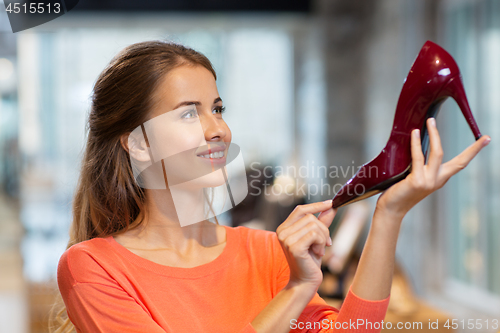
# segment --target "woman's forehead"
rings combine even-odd
[[[161,104],[165,107],[173,109],[180,103],[184,101],[198,101],[202,104],[212,105],[214,100],[219,96],[216,84],[215,79],[211,72],[202,66],[188,66],[184,65],[171,70],[162,80],[154,94],[154,98],[155,104]]]

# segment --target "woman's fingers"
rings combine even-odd
[[[302,230],[307,227],[311,223],[317,223],[319,228],[326,234],[324,235],[329,235],[329,229],[320,221],[312,214],[308,214],[303,217],[290,226],[280,229],[279,238],[283,240],[300,230]]]
[[[325,211],[322,211],[318,216],[318,220],[324,224],[327,228],[330,227],[331,224],[337,212],[337,209],[333,209],[332,207]]]
[[[299,219],[308,214],[315,214],[327,210],[331,207],[332,203],[331,199],[323,202],[318,202],[304,205],[300,205],[296,206],[292,213],[289,216],[278,228],[284,228],[289,226]]]
[[[427,121],[427,129],[429,134],[430,148],[429,158],[427,166],[430,173],[430,177],[435,180],[437,177],[442,162],[443,156],[443,152],[440,137],[437,129],[436,124],[435,118],[428,118]]]
[[[297,251],[297,248],[307,243],[303,243],[304,238],[311,240],[307,245],[307,248],[301,249],[302,253],[307,255],[309,248],[319,257],[325,255],[325,245],[330,246],[331,242],[330,233],[328,228],[332,222],[337,210],[331,207],[332,200],[297,206],[287,219],[277,229],[277,234],[280,241],[289,251],[293,247],[294,251]],[[318,218],[312,214],[320,212]]]
[[[438,179],[439,187],[441,187],[455,174],[466,167],[469,163],[479,152],[483,148],[488,145],[491,140],[490,136],[484,135],[478,140],[472,144],[463,151],[458,155],[449,161],[443,164],[441,169],[442,169]]]
[[[328,231],[328,237],[326,245],[331,246],[332,245],[332,241],[329,228],[337,212],[337,209],[331,208],[326,211],[321,212],[318,217],[319,221],[324,224]]]
[[[416,129],[412,131],[411,138],[411,147],[412,165],[412,169],[411,171],[414,177],[420,180],[423,176],[423,172],[425,161],[422,151],[421,141],[420,136],[420,130]]]
[[[317,234],[311,231],[299,239],[293,246],[291,252],[294,253],[295,251],[294,257],[298,257],[300,253],[308,253],[305,255],[309,256],[308,251],[310,247],[316,255],[317,259],[321,260],[321,257],[325,255],[325,250],[324,246],[319,238]],[[321,250],[316,249],[320,248]],[[313,245],[311,248],[311,244]]]
[[[325,253],[326,236],[322,232],[312,227],[310,228],[305,228],[298,231],[294,234],[290,236],[290,239],[285,243],[289,243],[287,246],[289,250],[296,258],[299,257],[305,260],[309,253],[310,248],[318,257],[322,257]]]
[[[290,247],[298,241],[307,234],[312,231],[318,234],[318,241],[315,243],[319,245],[312,249],[319,255],[324,254],[324,248],[325,244],[331,245],[329,241],[330,237],[328,228],[312,214],[308,214],[289,227],[281,230],[278,235],[279,240],[287,247]]]

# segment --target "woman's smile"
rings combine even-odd
[[[215,145],[215,147],[210,147],[209,149],[196,154],[199,157],[203,160],[212,164],[223,165],[226,163],[226,156],[227,154],[225,145]]]

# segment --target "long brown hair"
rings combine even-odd
[[[70,238],[67,248],[77,243],[97,237],[104,237],[121,233],[137,226],[144,220],[138,217],[144,209],[145,195],[144,190],[137,185],[135,181],[128,153],[121,145],[120,139],[123,134],[129,133],[146,121],[153,102],[152,96],[160,81],[169,71],[183,65],[195,66],[200,65],[209,70],[216,80],[216,74],[209,59],[202,54],[188,47],[168,41],[148,41],[130,45],[121,51],[100,74],[94,86],[91,107],[87,127],[87,141],[81,166],[81,171],[73,202],[73,218],[70,230]],[[59,293],[58,300],[51,311],[49,327],[51,332],[75,332],[74,328],[67,316],[66,309]]]

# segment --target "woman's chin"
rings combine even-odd
[[[217,187],[221,186],[225,184],[225,180],[222,169],[215,171],[193,180],[190,182],[194,185],[195,184],[200,187],[203,188],[213,187]]]

